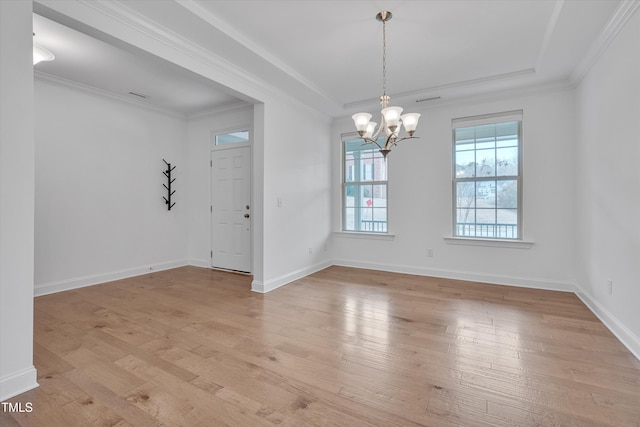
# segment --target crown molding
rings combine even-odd
[[[548,23],[536,62],[535,69],[540,71],[542,64],[542,62],[546,53],[553,34],[555,30],[562,8],[564,4],[564,0],[556,0],[551,16]]]
[[[435,98],[437,97],[446,98],[446,92],[462,88],[476,86],[480,91],[485,86],[498,82],[507,82],[514,79],[535,75],[537,71],[533,68],[530,68],[506,73],[493,75],[462,81],[435,86],[428,88],[407,92],[392,94],[391,99],[408,98]],[[372,98],[364,100],[344,104],[344,109],[347,111],[356,107],[369,107],[380,102],[378,98]],[[489,88],[492,92],[496,89]]]
[[[217,107],[204,111],[197,112],[188,116],[188,121],[195,121],[203,118],[208,116],[230,112],[238,110],[249,109],[247,108],[253,109],[253,105],[245,102],[239,102],[237,103],[229,104]]]
[[[147,103],[130,97],[96,88],[92,86],[77,82],[39,71],[34,70],[34,80],[38,82],[56,86],[68,88],[110,99],[115,101],[122,102],[137,107],[163,114],[175,118],[186,120],[187,116],[170,109],[165,108],[152,104]]]
[[[623,0],[618,7],[607,24],[596,39],[587,52],[585,56],[572,73],[570,77],[570,81],[573,86],[578,86],[618,34],[623,28],[628,21],[640,7],[640,0]]]
[[[183,7],[232,39],[243,46],[256,55],[262,58],[271,64],[291,78],[309,89],[318,96],[336,106],[340,105],[339,101],[334,99],[324,92],[321,88],[298,72],[272,53],[229,25],[209,10],[203,7],[194,0],[175,0],[177,4]]]
[[[311,95],[311,99],[303,100],[310,95],[301,98],[301,92],[291,91],[280,87],[252,73],[208,49],[134,10],[121,0],[75,0],[75,1],[108,18],[123,25],[141,35],[155,41],[184,56],[193,59],[222,76],[214,78],[201,73],[187,66],[191,70],[228,88],[238,97],[250,103],[265,102],[265,96],[283,99],[297,104],[311,112],[320,112],[325,115],[330,116],[329,111],[335,111],[341,105],[324,94],[309,86],[306,82],[296,79],[281,68],[276,68],[281,72],[308,90]],[[56,5],[55,0],[37,0],[46,4]],[[173,0],[176,4],[184,7],[184,2]],[[200,19],[205,19],[201,16],[193,14]]]
[[[167,46],[189,58],[194,59],[230,79],[239,80],[245,85],[256,91],[263,92],[266,84],[250,74],[240,69],[231,62],[220,56],[213,53],[197,44],[139,13],[119,1],[97,0],[77,0],[77,2],[123,25],[148,38]]]

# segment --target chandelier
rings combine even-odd
[[[357,113],[352,116],[359,136],[363,139],[365,144],[375,144],[379,149],[385,159],[393,146],[406,139],[411,139],[418,138],[413,136],[416,129],[420,115],[419,113],[412,113],[402,114],[403,108],[396,106],[389,107],[390,98],[386,93],[386,22],[392,18],[392,13],[388,11],[381,11],[376,15],[376,19],[382,22],[383,30],[383,52],[382,59],[383,93],[380,98],[380,102],[382,107],[381,114],[381,125],[376,129],[377,123],[370,121],[372,115],[368,113]],[[400,137],[401,124],[405,127],[406,136]],[[378,141],[384,131],[385,142],[382,146]]]

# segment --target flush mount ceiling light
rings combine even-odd
[[[385,159],[392,147],[402,140],[418,138],[413,136],[416,129],[420,115],[419,113],[409,113],[401,115],[403,108],[395,106],[389,107],[390,98],[386,93],[386,22],[392,18],[392,13],[388,11],[381,11],[376,15],[376,19],[382,22],[383,28],[383,52],[382,59],[383,93],[380,98],[380,102],[382,107],[381,114],[381,123],[376,131],[376,123],[370,121],[372,115],[368,113],[357,113],[352,116],[358,133],[363,139],[366,144],[373,144],[377,145]],[[385,139],[383,146],[378,141],[384,129]],[[401,124],[404,125],[406,136],[400,137]]]
[[[40,62],[45,61],[51,61],[56,58],[50,51],[34,43],[33,46],[33,66]],[[35,36],[35,32],[33,35]]]

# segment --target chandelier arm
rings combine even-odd
[[[368,138],[361,138],[364,140],[364,144],[362,145],[370,144],[374,144],[380,149],[384,148],[376,141],[376,140]]]
[[[404,137],[395,139],[392,143],[391,146],[397,145],[400,142],[409,139],[419,139],[419,137],[414,136],[410,136],[408,137]]]

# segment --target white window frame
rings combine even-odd
[[[522,154],[523,150],[523,110],[518,110],[499,113],[452,119],[452,238],[446,240],[450,243],[459,243],[455,240],[475,241],[518,242],[524,242],[522,218],[523,218],[523,194],[522,190],[523,170]],[[502,181],[500,180],[517,180],[517,215],[516,238],[507,237],[458,234],[457,209],[457,183],[463,182]],[[518,164],[517,175],[481,177],[474,176],[470,177],[458,178],[456,172],[456,129],[486,125],[493,124],[505,123],[508,122],[518,122],[518,155],[517,160]]]
[[[346,142],[361,139],[355,132],[341,135],[341,199],[341,233],[378,236],[392,236],[389,232],[389,209],[388,202],[389,198],[388,189],[389,173],[388,160],[385,161],[386,171],[386,180],[373,180],[347,181],[347,177],[354,179],[359,174],[365,174],[365,168],[360,165],[354,165],[352,169],[353,176],[349,176],[346,163]],[[347,217],[346,212],[346,191],[347,185],[384,185],[386,196],[385,208],[386,212],[386,221],[384,231],[378,231],[374,230],[374,224],[372,221],[372,230],[348,230],[346,226]],[[372,148],[377,150],[377,147],[373,146]],[[371,173],[374,173],[372,169]]]

